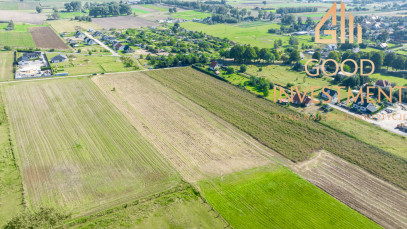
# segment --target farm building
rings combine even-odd
[[[52,58],[51,59],[51,63],[55,63],[64,62],[68,59],[67,56],[63,55],[58,55]]]
[[[120,50],[124,50],[124,48],[125,46],[118,42],[116,42],[118,43],[114,45],[114,49],[118,51]]]

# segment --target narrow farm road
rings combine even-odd
[[[116,53],[113,49],[110,48],[105,44],[99,40],[95,38],[88,33],[87,32],[83,32],[85,35],[94,40],[100,45],[104,48],[111,52],[113,56],[120,56],[120,55]]]

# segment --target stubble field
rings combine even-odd
[[[265,164],[277,159],[279,155],[261,144],[246,134],[207,111],[171,89],[165,87],[155,80],[140,72],[141,73],[129,73],[96,77],[92,79],[116,106],[130,120],[134,127],[142,133],[144,137],[148,139],[179,172],[188,182],[194,182],[205,177],[218,176]]]
[[[4,85],[4,92],[12,129],[11,133],[16,145],[15,149],[22,176],[26,202],[34,209],[43,206],[57,207],[71,212],[75,215],[81,215],[92,212],[148,195],[166,190],[179,183],[179,176],[171,166],[162,158],[154,147],[135,130],[127,120],[106,98],[94,83],[86,77],[81,79],[66,79],[20,83]]]

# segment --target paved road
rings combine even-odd
[[[92,36],[89,33],[85,32],[84,33],[85,35],[94,40],[100,45],[104,48],[111,52],[113,56],[121,56],[115,52],[115,51],[110,48],[105,44]]]

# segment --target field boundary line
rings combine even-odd
[[[70,78],[89,77],[94,76],[91,74],[85,74],[81,75],[66,76],[60,77],[56,76],[44,77],[40,77],[29,79],[25,78],[27,79],[16,80],[16,79],[9,81],[0,82],[0,85],[5,84],[14,83],[29,82],[33,81],[50,80],[65,79]],[[169,69],[180,68],[185,68],[190,66],[183,66],[181,67],[173,67],[154,69],[150,69],[136,70],[132,71],[116,72],[105,73],[102,75],[117,74],[122,74],[136,72],[141,72],[152,71]],[[98,74],[96,75],[100,75],[102,74]]]

